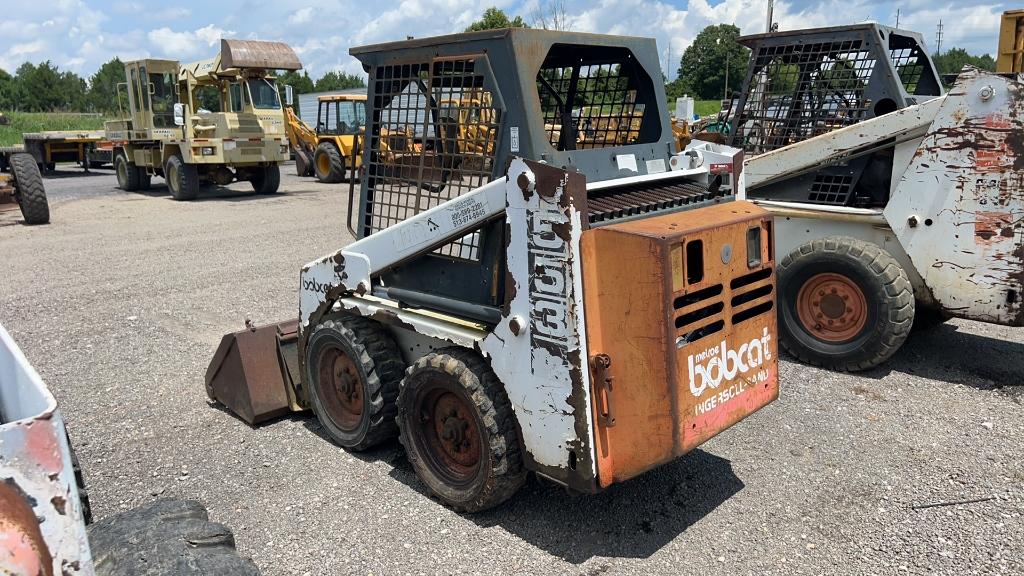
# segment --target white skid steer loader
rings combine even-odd
[[[512,28],[352,49],[369,71],[368,122],[357,206],[349,208],[357,241],[302,268],[298,321],[226,335],[206,375],[207,392],[251,423],[291,410],[312,409],[333,441],[351,450],[365,449],[398,435],[417,474],[434,496],[458,510],[473,512],[498,505],[516,491],[529,470],[580,492],[594,492],[676,458],[774,400],[778,394],[772,221],[765,211],[735,198],[732,178],[743,164],[741,151],[704,142],[679,153],[675,149],[653,40]]]

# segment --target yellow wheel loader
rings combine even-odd
[[[296,115],[291,108],[286,108],[286,122],[288,139],[296,160],[296,171],[299,176],[316,176],[319,181],[327,183],[341,182],[352,171],[351,178],[362,164],[362,156],[360,148],[366,122],[366,95],[324,95],[318,98],[318,108],[316,128],[312,129]]]

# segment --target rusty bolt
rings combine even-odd
[[[518,336],[520,335],[523,329],[523,321],[521,317],[517,316],[513,316],[509,322],[509,328],[513,335]]]
[[[911,215],[913,216],[908,217],[907,223],[910,228],[916,228],[918,225],[918,221],[919,223],[918,217],[915,215]]]

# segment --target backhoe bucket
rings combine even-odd
[[[293,383],[299,382],[297,350],[297,319],[281,323],[248,328],[224,336],[206,372],[205,383],[207,394],[211,399],[219,402],[250,424],[256,424],[301,408],[295,401]]]

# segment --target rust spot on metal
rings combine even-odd
[[[532,195],[532,191],[530,189],[530,184],[529,179],[524,172],[518,176],[517,180],[517,184],[521,190],[523,194],[524,200],[529,200]]]
[[[33,510],[35,504],[13,479],[8,479],[0,483],[0,543],[6,556],[3,568],[8,569],[14,574],[28,574],[46,576],[53,576],[53,559],[41,531],[39,522]]]
[[[51,503],[57,512],[62,515],[66,515],[66,504],[67,502],[65,498],[61,496],[55,496],[51,499]]]

